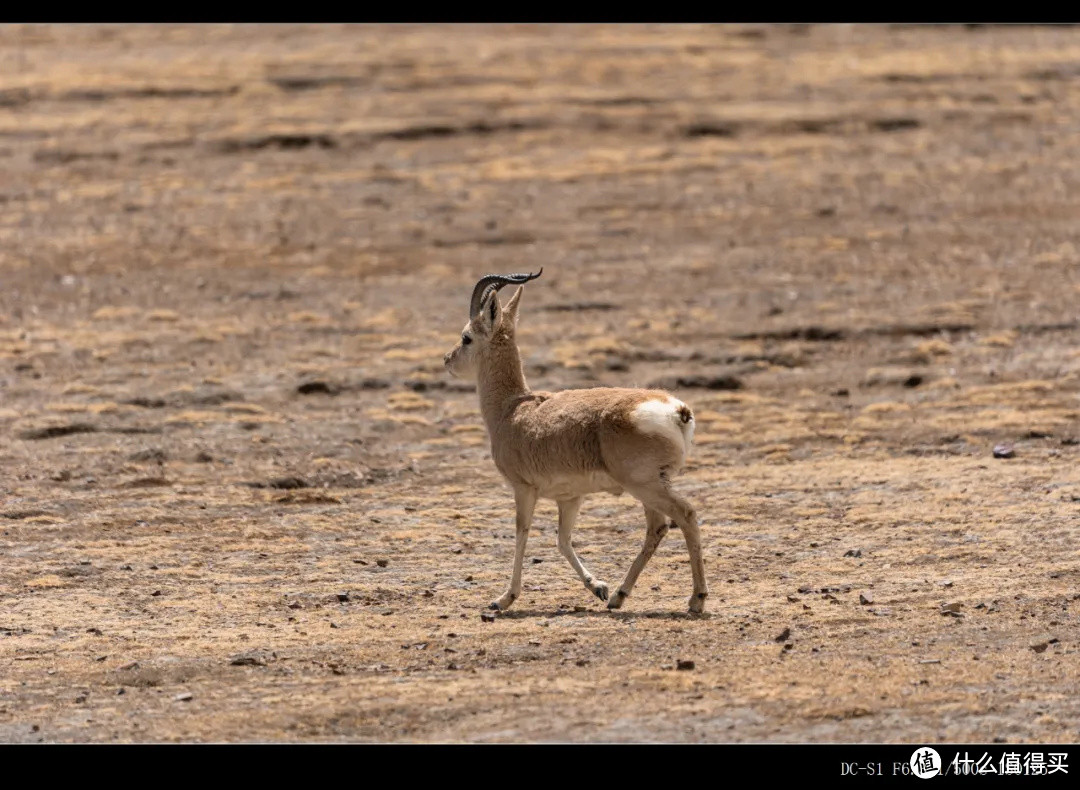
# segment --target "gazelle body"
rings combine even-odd
[[[587,588],[615,610],[621,606],[667,531],[669,518],[682,530],[690,553],[693,587],[689,605],[691,612],[703,612],[707,592],[697,518],[691,505],[671,487],[671,477],[683,468],[692,442],[695,421],[689,406],[661,390],[602,388],[547,393],[528,389],[514,335],[523,285],[503,308],[496,293],[504,284],[525,282],[540,275],[489,275],[476,284],[462,340],[444,357],[445,366],[454,375],[475,377],[495,465],[514,490],[517,511],[515,559],[510,587],[490,608],[506,610],[520,594],[522,565],[533,512],[539,497],[557,501],[559,513],[559,547]],[[584,496],[598,492],[629,493],[644,504],[647,531],[644,545],[615,594],[609,597],[609,585],[594,578],[574,552],[570,535]]]

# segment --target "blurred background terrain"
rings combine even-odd
[[[1074,741],[1080,738],[1079,526],[1080,29],[860,26],[10,26],[0,28],[0,741],[265,740]],[[684,615],[691,579],[681,535],[668,536],[623,610],[612,616],[582,587],[555,547],[555,506],[539,505],[517,607],[488,623],[479,614],[507,585],[513,550],[513,499],[491,463],[472,385],[446,377],[440,361],[464,325],[472,283],[485,272],[537,271],[545,275],[526,289],[518,338],[533,387],[665,386],[696,408],[697,450],[679,485],[701,513],[711,595],[707,617]],[[586,502],[575,541],[599,577],[617,584],[643,540],[644,520],[633,499],[598,496]]]

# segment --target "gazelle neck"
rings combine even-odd
[[[482,412],[490,432],[503,415],[508,402],[530,392],[529,388],[524,376],[520,354],[512,338],[500,338],[491,348],[487,358],[481,365],[478,378],[478,391]]]

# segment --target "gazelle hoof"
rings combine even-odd
[[[628,595],[623,590],[619,589],[609,600],[607,606],[608,610],[615,610],[621,608]]]
[[[516,599],[517,596],[513,594],[508,593],[489,604],[489,609],[497,611],[504,611],[508,609]]]

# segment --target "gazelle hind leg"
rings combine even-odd
[[[583,498],[579,497],[574,499],[563,500],[558,502],[559,519],[558,532],[558,546],[560,551],[569,562],[588,590],[602,600],[608,600],[609,588],[605,582],[596,580],[581,562],[573,548],[571,540],[571,535]]]
[[[660,476],[654,484],[647,487],[636,487],[628,490],[644,504],[669,516],[682,531],[687,544],[693,580],[693,592],[689,602],[689,610],[694,613],[703,613],[708,592],[708,588],[705,577],[698,522],[695,510],[681,495],[672,490],[665,477]]]
[[[507,610],[520,594],[523,560],[529,532],[538,494],[534,489],[527,488],[515,489],[516,517],[516,542],[514,563],[510,587],[500,598],[490,604],[489,608],[496,610]]]
[[[631,592],[640,574],[654,553],[669,529],[668,523],[664,515],[658,511],[644,505],[647,529],[643,547],[633,562],[623,581],[608,603],[608,608],[612,610],[620,608]]]

